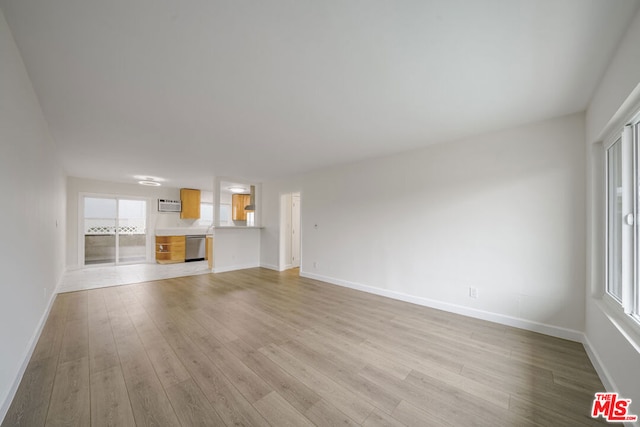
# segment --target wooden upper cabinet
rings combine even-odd
[[[181,200],[182,208],[180,216],[181,219],[200,219],[200,212],[201,194],[200,190],[182,188],[180,191],[180,196]]]
[[[247,215],[244,207],[250,204],[250,194],[232,194],[232,221],[247,221]]]

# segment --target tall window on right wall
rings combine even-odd
[[[622,207],[622,175],[621,166],[622,143],[621,138],[613,143],[607,150],[606,154],[607,164],[607,216],[608,220],[607,229],[608,242],[607,265],[607,293],[620,302],[622,298],[621,294],[622,284]]]
[[[640,162],[637,157],[640,156],[640,138],[640,119],[637,119],[634,125],[633,132],[634,144],[636,148],[636,172],[635,177],[636,187],[635,198],[636,202],[635,207],[637,217],[640,206],[640,174],[638,171],[638,166]],[[636,277],[634,282],[633,303],[633,314],[635,317],[636,321],[640,322],[640,278]],[[636,274],[640,269],[640,225],[636,225],[635,236],[636,245],[635,246]]]
[[[610,139],[605,146],[606,154],[606,297],[640,325],[640,175],[639,171],[640,159],[640,113],[632,121]]]

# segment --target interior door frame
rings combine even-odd
[[[279,248],[278,267],[279,271],[289,270],[290,269],[300,267],[302,263],[302,222],[303,221],[301,208],[299,214],[299,228],[298,230],[299,244],[298,262],[296,266],[292,262],[293,243],[292,245],[293,235],[292,236],[293,221],[293,209],[292,209],[294,194],[298,200],[300,208],[302,203],[302,194],[298,191],[280,194],[280,219]]]
[[[292,193],[291,202],[291,231],[292,229],[291,238],[291,260],[292,268],[299,268],[301,265],[301,243],[302,245],[301,236],[301,194],[298,192]],[[297,203],[297,208],[294,208],[294,203]]]
[[[124,195],[118,194],[92,193],[86,192],[80,192],[78,195],[78,219],[77,224],[78,258],[78,269],[108,266],[129,265],[137,263],[124,263],[118,262],[119,244],[119,234],[116,229],[119,225],[119,216],[118,212],[120,199],[145,201],[146,205],[145,219],[146,223],[145,243],[145,263],[149,262],[149,244],[151,235],[150,232],[150,199],[146,197]],[[108,263],[85,265],[84,213],[85,198],[97,198],[112,199],[116,200],[116,220],[115,261],[112,263]]]

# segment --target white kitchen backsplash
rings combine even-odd
[[[158,229],[179,227],[183,228],[200,227],[198,220],[192,219],[180,219],[180,213],[173,213],[155,212],[156,218],[155,228]]]

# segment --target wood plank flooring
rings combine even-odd
[[[17,393],[2,426],[303,426],[307,425],[328,426],[567,426],[607,424],[589,417],[594,392],[605,391],[581,344],[388,299],[299,277],[295,271],[279,273],[261,268],[235,272],[179,278],[58,295]]]

